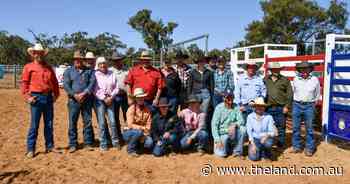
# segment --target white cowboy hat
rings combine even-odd
[[[271,62],[273,63],[269,63],[268,68],[271,69],[279,69],[283,67],[277,62]]]
[[[48,54],[49,50],[48,49],[44,49],[42,45],[39,43],[37,43],[33,46],[35,47],[31,47],[27,49],[28,54],[32,56],[34,51],[42,51],[44,56]]]
[[[253,103],[253,106],[267,106],[267,103],[266,105],[265,101],[263,97],[259,97],[255,99]]]
[[[150,51],[142,51],[141,56],[140,55],[139,60],[152,60],[152,58],[149,52]]]
[[[87,52],[85,56],[85,59],[96,59],[96,57],[95,57],[93,52]]]
[[[146,97],[147,95],[142,88],[136,88],[134,91],[133,96],[136,98]]]
[[[96,63],[95,68],[97,71],[99,64],[106,63],[107,63],[107,59],[106,61],[105,57],[99,57],[96,59]]]

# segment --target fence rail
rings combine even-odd
[[[23,67],[24,66],[18,65],[0,65],[0,88],[19,88],[20,84]]]

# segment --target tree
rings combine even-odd
[[[240,42],[239,45],[246,45],[266,43],[275,43],[298,44],[300,55],[305,51],[305,42],[309,42],[313,38],[324,38],[325,34],[330,33],[343,33],[349,15],[346,9],[346,3],[342,1],[332,0],[329,9],[325,9],[319,6],[316,1],[312,0],[269,0],[267,1],[261,1],[260,4],[264,15],[261,21],[256,20],[250,23],[246,29],[247,33],[245,37],[246,42]]]
[[[152,20],[151,15],[152,11],[150,10],[144,9],[139,11],[133,16],[129,18],[128,24],[134,29],[140,33],[141,33],[145,43],[148,47],[154,51],[157,56],[159,54],[161,49],[164,48],[168,47],[173,41],[172,37],[171,39],[171,34],[172,36],[174,30],[178,25],[177,23],[173,22],[163,23],[162,19],[158,20]]]
[[[192,44],[188,46],[187,49],[188,54],[191,61],[193,62],[201,58],[202,57],[206,56],[205,55],[204,51],[199,48],[197,44]]]
[[[27,62],[27,48],[32,44],[26,40],[17,35],[11,35],[6,31],[0,31],[0,63],[3,64],[23,64]]]

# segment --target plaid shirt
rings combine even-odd
[[[234,90],[234,82],[233,73],[229,70],[224,70],[224,71],[222,74],[220,70],[216,70],[214,73],[214,85],[215,83],[214,93],[222,93],[226,91],[230,91],[232,94]]]

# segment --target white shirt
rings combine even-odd
[[[126,70],[122,70],[124,69],[119,70],[114,67],[110,67],[109,70],[113,72],[116,78],[117,83],[118,81],[118,86],[120,90],[122,90],[126,92],[127,90],[127,88],[124,82],[128,74],[128,71]]]
[[[314,76],[311,76],[306,79],[302,78],[303,77],[296,76],[294,79],[293,83],[294,101],[305,102],[315,102],[320,99],[320,84],[318,78]]]

